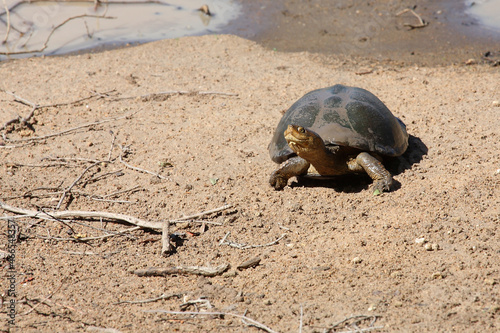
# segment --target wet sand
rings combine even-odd
[[[308,2],[296,1],[259,1],[250,4],[243,2],[243,17],[230,24],[227,30],[240,36],[256,41],[268,48],[280,51],[320,53],[324,56],[358,61],[364,59],[403,64],[434,65],[444,65],[465,63],[471,59],[489,62],[499,60],[500,42],[500,33],[482,25],[472,17],[465,14],[466,6],[462,1],[351,1],[334,1],[321,0]],[[410,12],[398,15],[403,10],[411,7],[427,25],[421,28],[412,28],[407,25],[417,26],[420,24],[419,19]],[[489,61],[481,58],[489,51]]]

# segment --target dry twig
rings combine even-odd
[[[63,201],[66,196],[76,184],[78,182],[79,182],[86,172],[91,169],[91,168],[100,164],[102,163],[100,161],[93,164],[86,168],[80,176],[76,178],[73,182],[68,188],[64,190],[62,195],[56,207],[56,210],[59,209]]]
[[[165,221],[163,224],[162,235],[162,246],[161,255],[165,257],[168,257],[171,253],[171,248],[169,230],[170,225],[169,221]]]
[[[163,176],[157,173],[151,172],[151,171],[136,167],[131,165],[127,163],[123,160],[123,155],[124,153],[128,153],[131,150],[127,147],[124,147],[122,146],[120,147],[122,151],[119,156],[119,161],[126,166],[126,167],[136,171],[149,174],[161,179],[172,181],[170,178],[166,177]]]
[[[113,305],[124,304],[124,303],[131,304],[142,304],[146,303],[155,302],[159,300],[166,300],[175,297],[179,298],[183,296],[183,294],[181,293],[173,293],[171,294],[163,294],[157,297],[150,299],[143,300],[125,301],[118,301],[120,302],[113,303]]]
[[[52,219],[56,218],[60,219],[65,218],[77,218],[100,219],[106,219],[124,222],[143,228],[154,229],[163,229],[163,223],[159,222],[153,222],[122,214],[96,211],[56,211],[48,213],[44,212],[25,209],[11,206],[0,201],[0,208],[14,213],[27,215],[31,217],[46,219]]]
[[[286,236],[286,234],[282,234],[279,238],[272,242],[266,244],[258,245],[250,245],[237,243],[227,240],[228,235],[229,236],[230,232],[227,232],[225,236],[223,238],[219,243],[219,245],[227,245],[236,248],[244,250],[252,248],[257,248],[271,246],[276,244],[282,239]]]
[[[5,0],[3,0],[3,2],[5,10],[7,21],[7,27],[5,37],[1,44],[5,44],[7,42],[9,35],[11,27],[10,16],[10,11],[7,5]]]
[[[14,118],[6,122],[0,129],[1,130],[5,129],[8,125],[18,122],[24,125],[26,125],[29,120],[34,116],[34,112],[40,107],[38,105],[19,96],[9,91],[3,91],[6,93],[14,97],[14,101],[21,103],[28,106],[32,107],[32,109],[29,114],[25,117],[18,116],[17,118]]]
[[[83,251],[85,252],[67,251],[63,251],[63,253],[74,255],[97,255],[105,259],[106,258],[110,257],[111,255],[119,253],[121,250],[120,248],[119,250],[107,253],[100,254],[98,253]]]
[[[89,332],[108,333],[123,333],[120,330],[112,328],[106,328],[94,326],[87,326],[87,327],[86,331]]]
[[[196,310],[199,311],[199,307],[203,307],[207,309],[212,309],[213,307],[209,300],[203,296],[198,299],[194,300],[190,300],[186,302],[181,304],[180,307],[181,311],[185,311],[186,310],[191,306],[195,306]]]
[[[56,293],[61,289],[64,284],[64,281],[55,291],[51,293],[47,296],[40,300],[38,304],[37,304],[33,307],[21,315],[23,315],[23,316],[28,314],[35,310],[39,305],[44,303],[44,302],[48,300]]]
[[[361,333],[383,328],[383,326],[373,326],[376,321],[380,316],[374,315],[369,316],[363,315],[355,315],[346,318],[324,330],[324,333],[332,332],[332,330],[344,328],[348,326],[352,326],[353,330],[338,332],[341,333],[356,333],[360,332]],[[366,328],[360,328],[357,326],[360,322],[370,320],[370,322]],[[349,321],[354,320],[351,322]]]
[[[199,213],[187,216],[184,216],[180,218],[170,221],[172,222],[179,222],[196,219],[197,218],[210,214],[218,212],[231,208],[233,206],[230,204],[226,204],[226,205],[213,209],[209,210]]]
[[[269,333],[278,333],[278,332],[255,320],[250,318],[245,315],[241,315],[229,312],[198,312],[176,311],[170,311],[158,309],[159,310],[146,310],[143,312],[154,313],[161,313],[177,315],[193,315],[220,316],[230,316],[234,317],[239,318],[247,325],[252,326],[265,331]]]
[[[99,236],[87,237],[81,237],[65,238],[48,236],[37,236],[38,238],[57,241],[77,241],[84,242],[94,240],[98,240],[107,238],[115,236],[126,236],[130,238],[131,236],[127,233],[137,230],[141,229],[141,227],[134,227],[128,229],[122,230],[114,233],[110,233],[103,235]],[[28,216],[31,217],[33,216]]]
[[[175,90],[171,90],[173,91],[168,91],[152,93],[136,96],[130,96],[118,97],[113,101],[131,99],[135,99],[140,98],[144,100],[153,100],[157,99],[161,96],[178,95],[212,95],[231,96],[236,97],[239,95],[235,93],[218,92],[212,91],[189,91]]]
[[[90,123],[85,124],[75,127],[58,132],[51,134],[46,135],[44,136],[28,138],[27,139],[7,140],[10,142],[25,142],[29,141],[30,142],[44,140],[49,138],[63,135],[81,129],[97,125],[101,125],[101,124],[117,120],[129,118],[132,114],[129,115],[107,119]]]
[[[73,101],[43,105],[39,105],[17,95],[12,92],[0,89],[0,90],[14,97],[14,101],[28,106],[33,107],[29,114],[25,117],[21,117],[19,116],[8,121],[3,125],[0,129],[1,130],[5,129],[8,125],[15,123],[20,123],[24,125],[34,116],[34,112],[38,109],[44,108],[64,106],[67,105],[74,105],[90,99],[96,97],[102,98],[109,97],[109,94],[116,90],[111,90],[103,93],[99,93],[95,92],[90,96]],[[24,140],[29,141],[30,139]]]
[[[48,46],[50,39],[57,29],[58,29],[67,23],[73,20],[81,18],[91,18],[110,19],[114,19],[117,17],[113,17],[102,15],[92,15],[85,14],[81,15],[70,17],[65,20],[61,23],[55,26],[51,31],[47,37],[44,43],[40,49],[27,51],[7,52],[0,52],[0,55],[15,55],[20,54],[39,53],[44,51]]]
[[[405,9],[396,14],[396,16],[399,16],[405,13],[410,12],[418,19],[419,23],[418,25],[408,24],[410,23],[407,23],[403,24],[411,29],[421,28],[426,27],[429,23],[423,20],[420,15],[419,15],[412,9],[408,8],[406,9]]]
[[[130,272],[139,276],[166,276],[174,274],[188,274],[199,275],[209,277],[217,276],[223,273],[230,268],[230,264],[223,264],[216,267],[187,266],[183,266],[164,268],[159,268],[153,267],[145,269],[141,269]]]

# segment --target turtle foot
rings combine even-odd
[[[391,191],[392,184],[393,182],[392,177],[390,178],[383,179],[377,180],[375,181],[373,187],[373,194],[376,195],[380,194],[384,192],[388,192]]]
[[[288,178],[283,176],[284,175],[280,174],[279,170],[275,170],[271,175],[269,182],[272,187],[274,187],[275,190],[281,190],[288,185]]]

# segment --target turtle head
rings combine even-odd
[[[291,149],[299,156],[303,155],[307,155],[318,151],[324,149],[324,143],[320,136],[316,133],[312,131],[301,126],[295,125],[289,125],[284,134],[286,140]]]

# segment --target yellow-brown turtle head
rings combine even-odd
[[[289,125],[284,134],[286,140],[291,149],[300,156],[305,154],[306,155],[314,154],[320,150],[324,149],[324,143],[320,136],[314,132],[301,126],[293,125]]]

